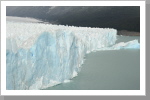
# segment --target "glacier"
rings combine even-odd
[[[109,50],[130,49],[140,49],[140,46],[137,40],[130,41],[126,43],[121,43],[115,44],[117,37],[117,30],[110,28],[98,28],[82,27],[68,26],[60,25],[56,25],[37,23],[25,23],[19,22],[7,21],[6,24],[6,90],[37,90],[42,89],[56,85],[62,83],[70,82],[73,77],[77,76],[81,69],[82,64],[84,63],[84,59],[85,55],[93,51],[102,50]]]
[[[139,40],[131,40],[133,41],[125,42],[127,43],[121,42],[110,47],[106,47],[98,49],[97,52],[99,50],[103,51],[101,50],[115,50],[128,49],[140,49],[140,45],[138,41]]]

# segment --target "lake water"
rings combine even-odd
[[[112,50],[108,51],[101,51],[93,52],[91,53],[86,55],[84,65],[83,63],[81,71],[78,75],[78,76],[72,79],[71,82],[65,83],[60,84],[52,87],[47,88],[46,90],[139,90],[140,88],[140,50]],[[138,39],[140,42],[140,37],[138,36],[118,36],[118,41],[117,39],[116,43],[122,42],[126,42],[131,40]]]

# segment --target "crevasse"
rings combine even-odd
[[[117,30],[113,29],[105,28],[97,28],[79,27],[56,25],[45,24],[31,23],[9,22],[7,20],[6,30],[7,34],[6,37],[7,37],[6,41],[7,45],[6,52],[6,89],[11,90],[20,90],[37,89],[41,89],[56,85],[67,81],[71,79],[76,76],[81,69],[81,65],[83,64],[85,54],[89,53],[95,50],[103,50],[103,48],[109,47],[115,44]]]

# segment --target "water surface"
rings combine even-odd
[[[83,63],[81,71],[78,75],[78,76],[72,79],[71,82],[65,83],[60,84],[52,87],[47,88],[46,90],[139,90],[140,88],[140,50],[112,50],[108,51],[101,51],[93,52],[89,54],[86,55],[84,65]],[[131,40],[138,39],[140,42],[140,37],[138,36],[118,36],[116,43],[123,42],[127,42]]]

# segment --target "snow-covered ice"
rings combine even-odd
[[[6,30],[7,33],[6,38],[7,47],[6,45],[6,70],[7,70],[6,74],[7,76],[6,89],[15,89],[19,90],[24,89],[41,89],[56,85],[65,82],[69,82],[69,80],[76,76],[80,72],[81,66],[84,62],[84,58],[85,54],[89,53],[96,50],[104,50],[104,47],[107,51],[108,48],[115,49],[119,49],[123,48],[125,49],[130,48],[134,48],[139,49],[139,44],[136,40],[125,43],[115,44],[116,39],[117,35],[117,30],[109,28],[101,28],[79,27],[67,26],[59,25],[55,25],[35,23],[27,23],[7,21]]]
[[[127,43],[122,42],[115,45],[111,47],[111,48],[115,50],[124,49],[140,49],[140,43],[139,45],[138,40],[131,40],[133,41],[125,42]]]

